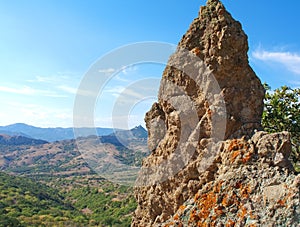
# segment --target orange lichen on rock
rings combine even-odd
[[[177,214],[175,214],[173,218],[175,220],[179,220],[179,215]]]
[[[196,47],[192,49],[191,52],[195,54],[196,56],[200,56],[201,51],[199,47]]]
[[[220,206],[219,206],[215,208],[214,211],[217,216],[220,216],[224,214],[224,207]]]
[[[286,207],[287,205],[287,201],[292,195],[293,194],[289,192],[283,199],[279,199],[277,202],[278,205],[282,207]]]
[[[198,224],[198,226],[204,226],[205,221],[211,216],[212,220],[214,220],[219,216],[223,214],[224,214],[223,207],[224,206],[219,206],[217,203],[218,194],[221,192],[223,181],[220,181],[213,187],[212,191],[210,191],[201,195],[198,192],[195,196],[194,199],[197,205],[198,212],[195,211],[197,210],[193,210],[190,214],[189,224],[190,223],[195,223],[196,220]],[[200,225],[199,224],[200,222],[202,224]]]
[[[230,159],[230,163],[234,163],[239,156],[239,162],[245,163],[249,161],[251,159],[254,152],[254,151],[247,142],[243,138],[241,139],[236,139],[232,140],[228,147],[228,151],[231,152]]]
[[[239,140],[237,139],[233,139],[230,144],[228,148],[228,151],[235,151],[240,149],[243,147],[240,147]]]
[[[240,190],[240,194],[242,198],[247,199],[248,199],[251,192],[251,190],[250,186],[246,185],[245,186],[241,185]]]
[[[242,161],[244,163],[248,162],[251,158],[253,153],[253,152],[250,151],[248,152],[243,156]]]
[[[219,193],[220,192],[222,187],[223,181],[222,180],[220,181],[213,187],[213,191],[216,193]]]
[[[247,208],[243,206],[241,206],[237,215],[239,219],[239,220],[243,220],[245,217],[247,213]]]
[[[197,223],[200,219],[200,218],[196,209],[194,209],[190,212],[189,223]]]
[[[174,222],[172,222],[165,224],[164,227],[170,227],[174,226]]]
[[[228,203],[230,202],[228,201],[230,201],[228,197],[228,194],[225,194],[222,200],[221,204],[225,207],[232,205]]]
[[[225,226],[228,227],[234,227],[235,226],[235,222],[233,220],[229,219]]]
[[[277,201],[278,204],[283,207],[286,205],[286,201],[285,200],[281,200],[281,199]]]
[[[235,151],[234,151],[230,159],[230,162],[233,163],[237,157],[241,154],[241,151],[239,150]]]
[[[252,227],[257,227],[257,225],[255,224],[250,224],[247,226]]]
[[[198,206],[200,209],[200,218],[206,219],[208,218],[210,213],[212,209],[216,204],[217,200],[216,194],[212,191],[211,192],[204,194],[201,198],[198,204]]]
[[[181,205],[178,209],[178,211],[183,212],[185,210],[186,206],[185,205]]]

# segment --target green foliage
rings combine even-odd
[[[114,155],[114,158],[122,162],[123,164],[133,166],[141,166],[142,164],[142,160],[149,154],[141,151],[129,149],[123,146],[116,146],[116,147],[120,154]]]
[[[73,222],[73,217],[82,216],[87,224],[87,220],[80,212],[76,211],[72,205],[65,202],[64,197],[56,190],[40,183],[34,182],[29,179],[12,176],[0,172],[0,226],[41,226],[57,224],[62,226],[66,222],[72,223],[75,225],[82,224],[83,227],[84,222],[79,223]]]
[[[75,188],[66,194],[69,200],[73,201],[73,206],[80,210],[88,209],[89,213],[87,215],[90,221],[97,225],[104,226],[130,226],[131,220],[131,215],[136,208],[137,205],[132,192],[132,188],[124,186],[115,185],[109,182],[105,181],[98,187],[81,187]]]
[[[300,89],[293,89],[284,85],[280,88],[273,91],[269,90],[272,88],[266,84],[264,84],[266,90],[264,111],[262,118],[262,123],[264,130],[271,133],[276,132],[287,131],[291,133],[291,139],[293,147],[292,155],[291,156],[294,163],[300,162]]]
[[[131,220],[131,215],[136,208],[136,202],[133,196],[132,188],[113,184],[96,175],[82,176],[76,176],[64,178],[52,177],[54,178],[35,178],[35,181],[25,178],[8,175],[0,172],[0,227],[37,226],[108,226],[121,227],[130,226]],[[39,180],[48,183],[51,187],[36,181]]]
[[[15,218],[9,217],[5,215],[1,214],[0,215],[0,227],[21,227],[24,225],[20,225],[22,224]]]

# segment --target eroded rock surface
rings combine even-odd
[[[263,107],[264,88],[248,63],[248,40],[239,22],[235,21],[219,0],[208,0],[206,6],[201,7],[199,15],[194,21],[178,45],[178,50],[171,56],[162,77],[157,103],[153,104],[145,119],[148,130],[148,146],[153,153],[143,161],[142,170],[135,191],[138,204],[131,226],[203,226],[200,224],[239,223],[241,227],[246,223],[265,224],[277,208],[283,208],[289,216],[284,220],[293,223],[300,218],[295,210],[299,208],[299,178],[292,174],[293,169],[288,159],[291,147],[288,133],[269,135],[263,132],[255,132],[261,130],[261,118]],[[230,195],[229,202],[222,206],[223,198]],[[280,202],[276,199],[275,192],[279,193]],[[264,208],[266,213],[258,213]],[[275,224],[277,219],[272,217]],[[277,223],[284,223],[283,219]],[[190,220],[194,215],[196,219]]]
[[[169,220],[160,226],[271,226],[289,226],[298,227],[300,222],[300,175],[295,175],[292,171],[291,164],[287,158],[291,148],[290,138],[288,132],[269,134],[262,132],[258,132],[251,139],[247,140],[244,138],[225,141],[223,147],[215,158],[214,163],[215,172],[211,172],[213,180],[201,185],[202,186],[194,196],[183,203]],[[281,161],[276,160],[278,156],[282,157]]]

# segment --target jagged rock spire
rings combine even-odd
[[[171,170],[167,173],[163,169],[159,170],[155,176],[162,174],[167,175],[173,173],[168,178],[151,185],[147,185],[136,189],[136,196],[139,204],[133,220],[132,226],[151,226],[162,223],[182,205],[184,201],[194,196],[204,182],[211,180],[211,176],[204,176],[202,170],[206,172],[201,166],[201,158],[211,154],[213,133],[224,130],[223,137],[217,136],[218,140],[232,138],[251,137],[255,130],[261,127],[260,123],[263,107],[264,89],[260,81],[248,63],[248,46],[247,37],[242,28],[241,24],[233,18],[220,1],[216,0],[208,0],[207,5],[200,8],[199,16],[194,20],[178,45],[178,52],[172,56],[164,71],[157,102],[146,115],[145,119],[148,130],[148,139],[149,147],[152,153],[143,163],[143,168],[154,167],[164,165]],[[183,160],[177,160],[177,156],[182,156],[186,150],[191,150],[191,144],[185,143],[180,145],[183,136],[190,142],[190,132],[184,131],[193,127],[198,127],[200,132],[192,134],[193,138],[198,137],[196,143],[193,142],[195,152],[188,158],[184,155]],[[192,76],[180,69],[196,67],[196,75]],[[211,106],[215,100],[211,101],[207,97],[218,97],[216,103],[224,104],[224,108],[218,109],[219,105]],[[180,50],[185,50],[192,54],[195,58],[188,56],[182,57]],[[175,157],[177,163],[162,164],[171,157]],[[183,68],[172,66],[180,63]],[[182,168],[181,170],[175,169],[171,165]],[[210,162],[204,164],[210,169]],[[212,86],[216,88],[206,89]],[[219,116],[215,120],[213,116]],[[188,102],[192,103],[191,108]],[[219,123],[224,121],[224,125]]]

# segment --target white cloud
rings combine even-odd
[[[65,92],[72,94],[76,94],[77,92],[77,88],[69,87],[71,86],[62,85],[60,86],[57,87],[57,88]]]
[[[138,69],[138,67],[134,65],[130,65],[132,66],[123,66],[121,69],[121,73],[125,74],[123,75],[128,75],[129,74],[137,71]]]
[[[130,98],[135,98],[140,100],[141,99],[145,98],[145,95],[144,94],[139,92],[140,91],[135,91],[131,89],[125,89],[123,93],[122,92],[122,97],[123,95],[125,99]]]
[[[27,82],[36,83],[45,83],[52,84],[61,83],[65,77],[57,76],[36,76],[35,79],[27,80]]]
[[[99,73],[110,74],[108,75],[115,73],[115,75],[113,75],[113,79],[117,81],[124,82],[129,82],[128,78],[124,78],[124,76],[126,76],[137,71],[138,70],[137,66],[123,66],[119,69],[118,70],[113,68],[101,69],[98,70]]]
[[[19,88],[15,88],[11,87],[0,86],[0,91],[2,92],[18,94],[25,95],[33,95],[37,93],[37,91],[27,86],[24,86]]]
[[[125,87],[123,86],[116,86],[112,87],[109,87],[104,89],[103,93],[110,93],[112,96],[117,97],[125,90]]]
[[[47,76],[43,76],[39,75],[34,77],[36,78],[28,80],[26,81],[28,82],[33,83],[37,83],[56,84],[64,84],[68,82],[69,82],[77,81],[81,76],[81,74],[80,73],[70,72],[57,72],[58,73],[51,75]]]
[[[275,52],[267,51],[259,49],[253,52],[253,57],[259,60],[267,62],[273,62],[281,64],[287,68],[287,70],[300,75],[300,55],[295,53],[287,52]]]
[[[110,74],[115,72],[116,70],[112,68],[109,68],[105,69],[99,69],[98,72],[106,74]]]
[[[82,90],[81,88],[81,90],[73,87],[63,85],[61,86],[56,87],[61,90],[70,94],[76,95],[77,94],[84,96],[96,96],[95,92],[90,91],[86,90]]]
[[[98,93],[88,90],[79,89],[77,88],[65,85],[63,85],[55,87],[58,88],[60,90],[73,95],[89,96],[92,97],[97,96]]]
[[[36,95],[50,97],[57,97],[64,98],[67,96],[62,95],[52,91],[47,90],[43,90],[37,89],[27,86],[0,86],[0,92],[10,93],[14,94],[23,95],[33,96]]]
[[[45,127],[58,127],[56,126],[65,127],[71,127],[73,124],[73,119],[72,108],[60,108],[52,107],[47,104],[43,105],[44,104],[35,104],[25,103],[17,101],[11,101],[6,103],[5,104],[5,109],[1,113],[1,124],[6,125],[18,122],[22,122],[36,126]]]
[[[127,88],[123,86],[117,86],[107,89],[104,90],[104,93],[109,93],[113,94],[111,95],[120,99],[121,98],[125,100],[133,99],[142,99],[144,98],[144,94],[140,91],[142,90],[133,90],[129,88]]]
[[[114,75],[114,79],[117,81],[122,82],[130,82],[130,80],[126,79],[120,76],[122,75],[118,74],[115,76]]]

